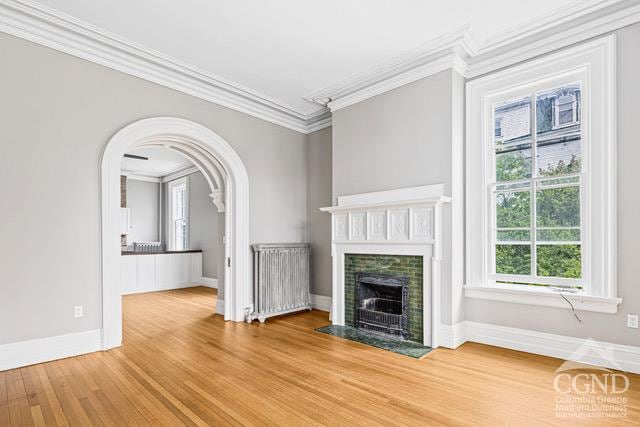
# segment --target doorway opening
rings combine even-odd
[[[122,342],[122,307],[121,258],[122,248],[121,171],[123,155],[134,151],[155,148],[162,148],[181,155],[190,161],[201,174],[209,187],[211,200],[219,212],[224,212],[224,234],[225,238],[223,271],[217,273],[225,281],[219,289],[220,299],[224,299],[224,320],[243,321],[252,310],[251,267],[249,240],[249,191],[248,174],[240,158],[227,142],[208,128],[187,120],[169,117],[142,119],[129,125],[113,135],[106,147],[101,161],[102,219],[101,229],[102,263],[102,308],[103,319],[102,338],[103,350],[119,346]],[[170,241],[185,244],[185,229],[176,227]],[[175,195],[184,194],[179,186]]]

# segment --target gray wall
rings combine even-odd
[[[637,259],[640,252],[640,234],[637,219],[640,208],[640,192],[637,187],[640,177],[640,145],[638,141],[638,128],[640,89],[640,50],[637,46],[640,42],[640,25],[635,25],[618,31],[618,62],[617,66],[618,102],[618,204],[617,208],[618,232],[618,295],[623,301],[617,314],[613,315],[588,312],[579,312],[582,322],[578,322],[569,310],[556,308],[512,304],[471,299],[466,299],[465,306],[466,319],[469,320],[538,331],[636,346],[640,345],[640,330],[626,328],[626,314],[640,312],[640,287],[637,282],[640,275],[640,264]]]
[[[83,60],[4,34],[0,34],[1,65],[0,70],[0,93],[7,102],[0,103],[0,177],[6,184],[0,190],[0,200],[11,201],[11,209],[4,209],[0,226],[3,243],[0,247],[0,325],[0,344],[101,328],[100,295],[100,197],[99,167],[101,155],[109,139],[124,126],[139,119],[157,116],[177,116],[200,123],[217,133],[235,149],[247,168],[250,182],[250,242],[288,241],[301,242],[306,238],[306,158],[305,135]],[[84,305],[85,316],[76,320],[72,314],[74,305]],[[26,177],[16,182],[15,176]]]
[[[320,212],[319,208],[332,205],[332,179],[331,175],[332,167],[332,128],[327,128],[307,135],[307,212],[308,230],[307,239],[311,246],[311,272],[310,281],[311,293],[326,296],[331,296],[332,288],[331,232],[331,218],[329,214]]]
[[[333,198],[343,195],[438,183],[446,183],[446,191],[450,193],[451,157],[450,149],[451,131],[451,71],[445,71],[336,111],[333,115]]]
[[[148,241],[158,241],[159,237],[159,184],[151,182],[127,179],[127,207],[130,208],[131,222],[132,227],[127,239],[128,244],[131,245],[135,242]]]
[[[223,233],[220,233],[218,222],[221,222],[224,226],[224,213],[218,213],[209,196],[211,190],[204,176],[200,171],[189,176],[189,244],[191,249],[201,249],[203,252],[203,276],[209,278],[217,278],[217,276],[219,258],[224,258],[224,249],[222,243],[222,239]]]
[[[337,111],[333,115],[333,148],[332,155],[333,197],[357,193],[396,189],[406,187],[441,183],[445,184],[445,194],[450,196],[452,191],[452,100],[454,84],[462,85],[461,79],[454,77],[455,73],[449,70],[398,88]],[[442,321],[451,324],[451,238],[445,237],[443,247],[442,274]],[[443,213],[443,234],[451,237],[451,207],[446,206]]]

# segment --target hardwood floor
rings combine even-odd
[[[631,387],[624,395],[628,400],[626,418],[578,420],[556,417],[555,369],[561,364],[560,360],[470,343],[455,350],[438,349],[420,361],[403,356],[315,332],[314,328],[328,324],[327,314],[322,312],[303,313],[269,320],[264,325],[227,323],[214,314],[216,292],[205,287],[181,290],[124,296],[124,345],[118,349],[46,363],[0,373],[0,426],[39,425],[312,425],[459,425],[612,423],[640,423],[640,376],[629,375]]]

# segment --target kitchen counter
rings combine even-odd
[[[127,251],[123,251],[122,250],[121,255],[152,255],[173,254],[194,253],[200,253],[203,251],[201,250],[194,250],[172,251],[168,251],[164,250],[166,251],[148,252],[141,252]]]

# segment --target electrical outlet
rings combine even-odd
[[[83,317],[83,306],[75,306],[74,309],[74,316],[75,318],[79,318]]]
[[[639,315],[637,314],[628,314],[627,317],[627,327],[630,328],[639,328]]]

